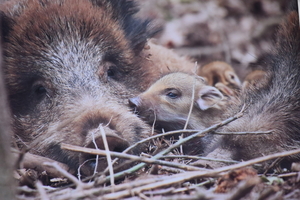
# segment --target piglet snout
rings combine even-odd
[[[138,96],[136,97],[130,98],[129,101],[129,106],[134,109],[138,108],[140,106],[141,102],[140,96],[139,98]]]

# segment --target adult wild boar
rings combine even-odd
[[[91,156],[60,149],[60,142],[89,147],[94,147],[93,136],[98,148],[104,149],[102,139],[98,126],[102,125],[105,131],[110,150],[115,151],[122,151],[130,145],[148,136],[150,132],[149,127],[130,111],[124,103],[143,89],[162,72],[154,72],[162,63],[152,65],[151,59],[146,57],[151,50],[144,49],[147,39],[155,33],[156,29],[149,28],[149,22],[137,19],[133,16],[138,10],[134,2],[130,0],[22,0],[7,2],[1,6],[2,30],[3,34],[4,66],[5,79],[12,116],[12,126],[20,146],[29,146],[31,153],[47,157],[66,164],[74,170]],[[83,173],[89,174],[94,169],[95,160],[85,163],[85,169]],[[138,146],[133,152],[140,152],[144,146]]]

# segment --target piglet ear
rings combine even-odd
[[[203,86],[198,92],[198,94],[196,102],[201,110],[206,110],[212,107],[217,103],[223,99],[223,95],[219,90],[214,87],[210,86]]]

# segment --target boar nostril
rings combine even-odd
[[[82,164],[80,170],[83,175],[88,176],[92,175],[95,169],[95,167],[98,172],[104,171],[107,166],[107,161],[105,157],[104,156],[100,156],[99,155],[97,165],[96,162],[97,155],[87,154],[83,153],[85,154],[81,154],[79,162]],[[116,136],[106,136],[107,141],[109,148],[110,151],[121,152],[122,152],[130,146],[128,142]],[[95,143],[96,143],[98,149],[104,150],[105,149],[102,137],[99,137],[95,139]],[[90,142],[86,147],[91,148],[96,148],[94,142]],[[130,150],[128,153],[132,153]]]
[[[106,136],[107,141],[109,148],[110,151],[121,152],[125,150],[125,149],[129,147],[129,143],[127,141],[115,136]],[[96,144],[98,149],[102,149],[103,150],[105,149],[102,137],[99,137],[95,139]],[[92,142],[88,145],[86,146],[89,148],[96,148],[94,143]]]

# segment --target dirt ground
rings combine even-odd
[[[141,158],[131,157],[130,160],[141,161],[149,164],[140,163],[121,173],[117,173],[113,176],[108,176],[109,173],[89,177],[86,182],[79,181],[57,166],[53,166],[72,181],[60,178],[47,180],[49,186],[43,186],[38,184],[36,190],[25,186],[19,187],[18,199],[128,199],[132,200],[143,199],[226,199],[230,200],[245,199],[255,199],[259,200],[268,199],[300,199],[300,164],[294,163],[292,169],[277,169],[260,173],[250,167],[269,159],[274,159],[274,167],[279,158],[295,152],[286,152],[270,157],[265,157],[220,168],[214,170],[196,167],[189,164],[201,157],[179,155],[178,150],[174,151],[170,141],[155,139],[149,140],[149,154],[153,154],[160,149],[164,149],[164,153],[157,154],[151,158],[146,154]],[[278,24],[283,20],[288,7],[288,0],[251,0],[245,1],[233,0],[139,0],[141,6],[140,17],[153,19],[157,26],[162,26],[162,32],[155,37],[155,42],[172,49],[179,54],[189,57],[201,66],[211,61],[220,60],[231,64],[235,69],[241,80],[253,69],[252,64],[257,62],[268,54],[274,42],[274,37]],[[29,176],[35,176],[28,172],[23,172]],[[115,155],[115,157],[122,157],[122,155]]]

